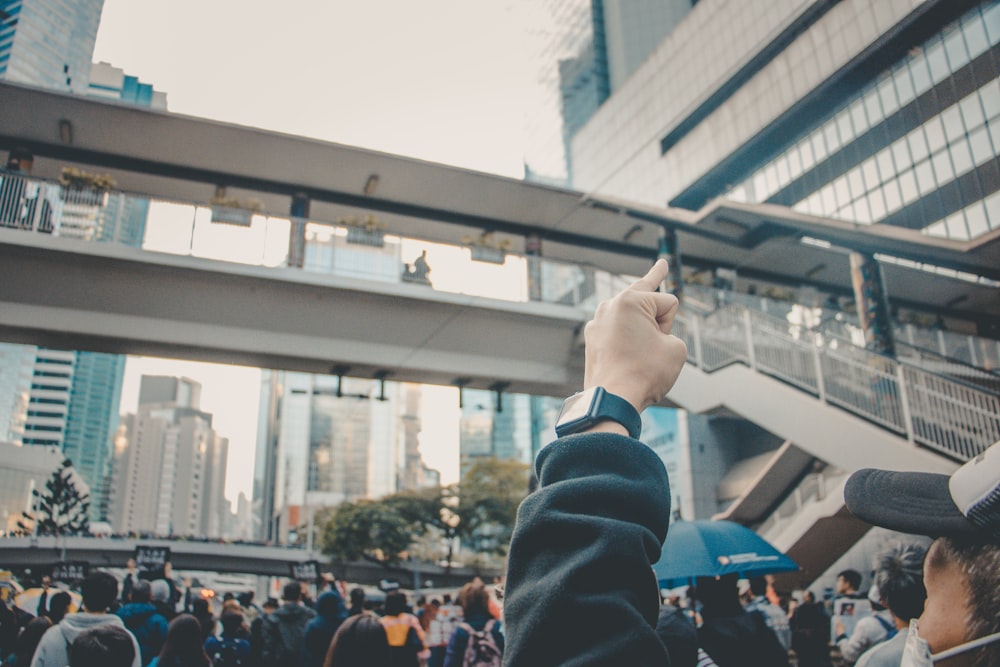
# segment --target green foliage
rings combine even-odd
[[[18,529],[26,534],[34,532],[40,535],[70,535],[85,534],[89,528],[89,494],[80,492],[73,479],[72,465],[69,459],[64,459],[60,468],[54,471],[46,483],[44,491],[33,490],[35,512],[22,512],[22,519],[18,521]]]
[[[338,563],[362,558],[387,563],[397,563],[423,535],[438,536],[448,544],[446,562],[452,563],[451,548],[456,539],[473,551],[505,555],[513,528],[518,505],[528,492],[529,466],[515,461],[488,459],[476,463],[467,470],[459,484],[398,493],[381,499],[342,503],[329,517],[317,518],[317,523],[322,526],[319,541],[324,552]]]
[[[516,517],[517,508],[527,494],[530,476],[530,466],[514,460],[484,459],[470,466],[462,477],[457,494],[459,501],[457,511],[461,517],[464,528],[460,535],[464,545],[477,552],[506,554]]]
[[[347,502],[340,505],[329,520],[324,524],[320,536],[321,549],[336,562],[345,562],[362,558],[388,564],[397,562],[411,542],[413,532],[411,523],[390,504],[384,501],[362,500],[355,503]]]

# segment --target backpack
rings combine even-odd
[[[897,634],[898,630],[895,626],[891,624],[879,615],[875,614],[873,616],[886,631],[886,636],[883,641],[891,639]]]
[[[463,667],[500,667],[502,662],[500,650],[494,638],[492,631],[496,620],[490,620],[481,632],[474,629],[465,622],[458,625],[468,633],[469,637],[462,664]]]
[[[211,656],[212,663],[213,667],[240,667],[244,664],[243,658],[238,649],[237,640],[232,638],[223,640],[217,644]]]

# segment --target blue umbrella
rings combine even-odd
[[[791,559],[750,529],[734,522],[698,520],[690,521],[679,520],[670,525],[660,558],[653,568],[661,588],[671,588],[687,584],[695,577],[712,577],[735,573],[745,576],[751,576],[799,570],[799,566]]]

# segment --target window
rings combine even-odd
[[[975,238],[984,233],[988,232],[990,228],[985,208],[981,202],[976,202],[967,208],[965,212],[970,238]]]
[[[954,179],[955,173],[952,167],[951,161],[948,150],[942,150],[933,156],[931,162],[935,173],[936,179],[938,183],[945,183]]]
[[[947,141],[953,141],[965,134],[965,128],[958,105],[952,105],[941,114],[940,118],[943,125],[944,135]],[[937,150],[932,145],[932,151]]]
[[[936,185],[931,164],[929,160],[925,160],[916,166],[915,173],[920,194],[924,196],[932,192],[936,189]]]
[[[960,211],[948,217],[945,221],[948,237],[953,239],[964,240],[969,240],[969,233],[965,221],[964,212]]]
[[[985,27],[978,15],[972,17],[967,19],[962,22],[962,32],[971,58],[975,58],[989,48],[989,42]]]
[[[966,129],[973,129],[985,124],[985,117],[980,103],[980,99],[979,95],[974,93],[966,97],[958,103],[964,123]]]

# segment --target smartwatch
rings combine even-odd
[[[624,426],[630,437],[637,439],[641,433],[642,423],[640,415],[633,405],[623,398],[607,391],[603,387],[597,386],[575,394],[564,401],[555,429],[557,437],[561,437],[587,430],[592,426],[603,421],[614,421]]]

